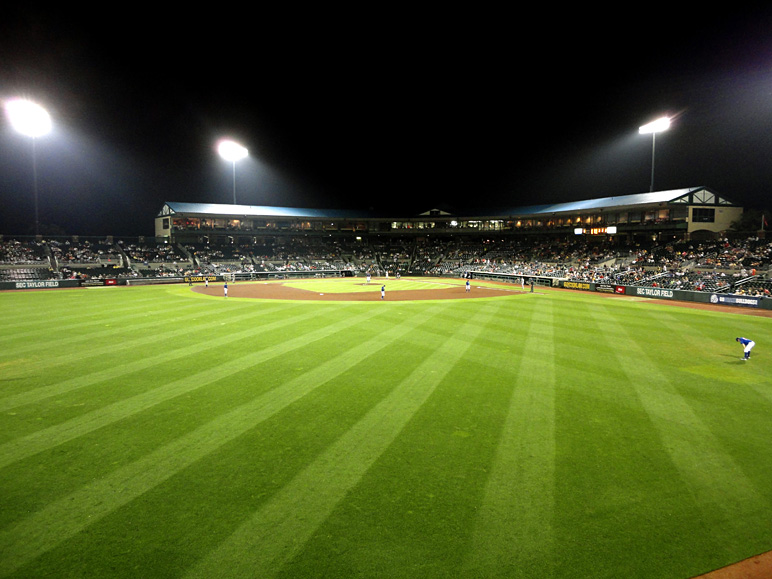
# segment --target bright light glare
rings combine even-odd
[[[662,117],[643,126],[639,127],[639,133],[641,134],[661,132],[666,130],[670,127],[671,119],[668,117]]]
[[[247,156],[248,154],[248,150],[232,140],[224,140],[219,142],[218,147],[218,152],[223,159],[230,161],[235,162]]]
[[[13,99],[5,103],[5,107],[7,115],[11,124],[15,130],[24,135],[34,138],[44,135],[51,131],[52,125],[51,118],[46,110],[39,105],[27,100],[21,99]]]

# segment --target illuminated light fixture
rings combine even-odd
[[[655,137],[656,133],[665,131],[669,129],[671,122],[670,117],[665,116],[640,127],[639,128],[639,134],[652,134],[652,164],[651,173],[650,192],[653,192],[654,188],[654,171],[655,149]]]
[[[248,156],[248,150],[234,141],[225,139],[220,141],[217,148],[219,155],[224,159],[231,162],[233,167],[233,203],[236,204],[236,185],[235,168],[236,162]]]
[[[32,146],[33,185],[35,220],[35,236],[39,235],[38,191],[36,149],[35,143],[36,139],[49,133],[52,128],[52,122],[49,113],[41,106],[31,101],[24,99],[12,99],[5,102],[4,107],[11,126],[22,135],[32,138]]]
[[[52,128],[52,122],[49,114],[44,108],[37,104],[28,100],[22,99],[12,99],[5,103],[5,109],[9,120],[13,128],[18,132],[29,137],[36,138],[44,135],[50,132]]]
[[[639,128],[639,133],[644,134],[661,132],[667,130],[670,126],[671,122],[670,118],[665,116],[660,118],[645,125]]]
[[[218,145],[218,152],[222,158],[231,162],[235,162],[248,156],[248,150],[234,141],[228,140],[221,140]]]
[[[583,228],[574,228],[574,234],[577,235],[582,235],[584,231]]]

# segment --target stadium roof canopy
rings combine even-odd
[[[474,212],[478,215],[532,215],[562,213],[571,213],[619,208],[624,207],[663,205],[678,205],[737,206],[734,203],[705,186],[663,191],[617,196],[551,204],[523,206],[506,209],[490,209],[480,212]]]
[[[179,214],[218,217],[232,217],[236,216],[251,217],[275,217],[298,218],[356,218],[369,217],[366,212],[350,210],[316,209],[283,207],[200,203],[174,202],[169,201],[165,203],[158,215],[159,217]]]
[[[693,187],[682,189],[608,197],[560,203],[457,212],[447,209],[433,209],[422,213],[417,216],[457,216],[476,217],[517,216],[609,210],[623,207],[669,205],[737,206],[735,204],[706,187]],[[237,217],[312,218],[364,219],[402,218],[411,217],[407,215],[377,215],[372,212],[357,210],[318,209],[243,205],[176,202],[169,201],[165,203],[157,217],[176,215],[211,217]]]

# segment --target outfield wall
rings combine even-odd
[[[679,301],[687,301],[744,307],[772,309],[772,299],[761,297],[719,293],[689,291],[650,287],[634,286],[619,286],[611,284],[601,284],[582,282],[574,282],[566,280],[561,280],[560,287],[585,291],[593,291],[619,294],[656,299]]]
[[[576,281],[552,277],[489,273],[485,272],[471,272],[475,279],[487,279],[519,284],[523,277],[527,286],[532,278],[537,285],[546,285],[581,291],[608,293],[673,301],[684,301],[743,307],[766,309],[772,310],[772,298],[749,296],[730,294],[692,291],[640,286],[627,286],[608,283],[600,283]]]

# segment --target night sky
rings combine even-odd
[[[239,204],[374,210],[399,217],[441,207],[463,212],[647,192],[651,186],[652,136],[638,135],[638,127],[665,114],[673,117],[672,129],[656,136],[654,190],[706,186],[747,207],[769,210],[772,179],[772,10],[717,11],[684,16],[530,9],[527,15],[467,8],[434,10],[390,4],[343,10],[334,8],[216,7],[163,16],[137,9],[125,14],[35,11],[22,7],[6,7],[0,22],[0,100],[22,95],[46,107],[53,117],[55,132],[35,140],[41,230],[46,233],[130,236],[153,234],[153,218],[165,201],[232,203],[232,166],[215,153],[217,139],[230,136],[249,149],[251,157],[236,164],[236,194]],[[0,121],[0,234],[22,235],[34,232],[32,141],[12,131],[4,115]]]

